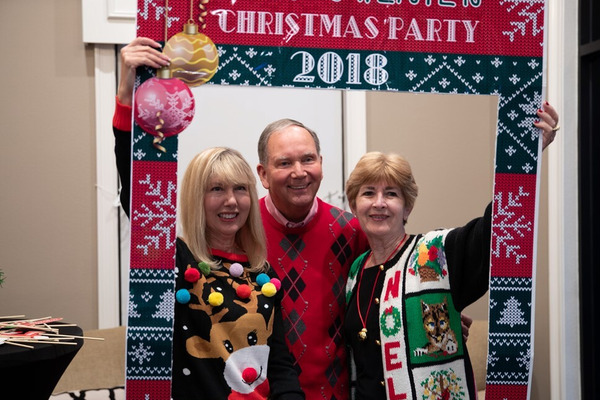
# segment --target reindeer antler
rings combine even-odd
[[[206,278],[204,283],[195,285],[189,290],[198,300],[198,304],[194,303],[188,303],[191,309],[203,311],[209,316],[212,324],[217,324],[229,310],[227,307],[220,307],[216,313],[215,312],[216,307],[212,306],[208,301],[208,296],[215,291],[210,284],[215,278],[210,276]],[[186,268],[193,268],[190,264]]]
[[[201,285],[196,285],[189,291],[198,298],[198,304],[189,303],[189,307],[196,310],[204,311],[210,318],[212,324],[216,324],[220,322],[223,317],[229,312],[229,307],[215,307],[208,302],[208,296],[216,291],[211,285],[217,276],[225,277],[228,284],[237,292],[238,287],[242,285],[229,276],[228,273],[220,271],[211,271],[212,276],[206,277],[206,281]],[[258,298],[259,292],[251,289],[249,297],[244,299],[240,298],[233,299],[234,303],[242,307],[251,313],[258,311]],[[187,268],[192,268],[190,264]],[[214,309],[218,309],[217,313]]]

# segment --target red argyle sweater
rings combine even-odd
[[[308,399],[348,400],[350,391],[347,356],[342,334],[345,298],[344,293],[350,265],[368,246],[366,238],[360,229],[358,221],[351,214],[318,199],[318,213],[302,228],[288,228],[276,221],[268,211],[263,197],[260,202],[262,216],[267,238],[268,260],[274,272],[281,280],[284,293],[282,304],[283,321],[288,345],[295,359],[295,366],[299,373],[300,383]]]

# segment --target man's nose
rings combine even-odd
[[[306,172],[301,162],[297,162],[293,164],[293,169],[292,174],[293,172],[294,177],[304,177],[306,174]]]

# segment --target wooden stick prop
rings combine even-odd
[[[16,315],[0,317],[0,320],[7,320],[0,322],[0,345],[6,344],[33,349],[34,347],[29,344],[78,345],[73,340],[78,339],[99,340],[103,342],[104,338],[78,335],[69,335],[59,333],[59,328],[77,326],[76,324],[49,324],[63,319],[61,318],[46,317],[33,319],[22,319],[25,315]]]

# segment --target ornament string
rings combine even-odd
[[[156,115],[157,118],[159,122],[160,123],[156,125],[155,129],[157,132],[158,136],[157,136],[153,139],[153,143],[154,147],[165,153],[166,153],[166,148],[164,147],[160,144],[164,139],[164,135],[161,131],[161,130],[164,125],[164,121],[161,117],[161,111],[158,111]]]
[[[201,0],[199,4],[200,11],[199,18],[200,26],[203,31],[206,27],[205,18],[207,15],[206,6],[209,2],[209,0]]]
[[[155,129],[157,133],[153,140],[153,146],[157,149],[166,154],[166,148],[161,145],[161,144],[165,137],[161,130],[164,125],[164,121],[161,117],[161,111],[158,111],[156,115],[159,122],[160,123],[156,125]],[[168,29],[169,1],[167,0],[165,2],[165,11],[164,38],[165,36],[164,42],[166,45],[168,38]]]
[[[165,44],[168,40],[168,29],[169,9],[169,0],[165,0],[165,15],[164,34],[164,42]]]

